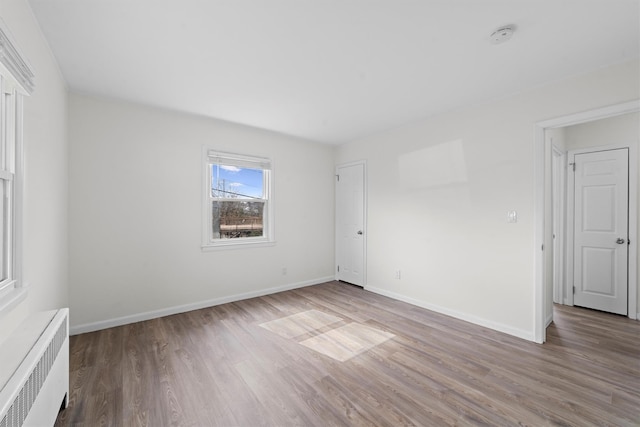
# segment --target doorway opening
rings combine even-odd
[[[562,173],[558,166],[563,164],[562,154],[568,151],[558,147],[554,150],[553,138],[558,136],[559,130],[572,126],[589,123],[630,113],[640,113],[640,100],[607,107],[536,123],[534,166],[535,164],[535,213],[534,260],[535,264],[534,281],[534,331],[535,341],[541,343],[545,341],[546,326],[552,321],[552,309],[554,300],[564,303],[573,302],[568,292],[574,285],[567,283],[567,272],[574,266],[568,266],[565,257],[556,255],[570,244],[563,226],[562,215],[555,211],[553,201],[556,200],[556,206],[562,206]],[[635,190],[629,191],[628,254],[629,263],[628,274],[628,316],[634,320],[637,316],[637,261],[638,211],[637,200],[638,169],[637,136],[634,141],[629,141],[622,144],[629,148],[629,183],[634,185]],[[554,279],[564,283],[561,290],[553,287]],[[562,265],[560,275],[553,266]],[[556,183],[550,178],[556,169]],[[554,226],[554,216],[557,220]]]

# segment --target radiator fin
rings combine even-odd
[[[4,417],[0,422],[0,427],[21,427],[29,412],[60,350],[67,336],[67,323],[66,318],[61,324],[54,337],[47,347],[44,353],[18,395]]]

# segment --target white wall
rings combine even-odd
[[[592,147],[615,144],[622,144],[632,142],[638,142],[640,135],[640,113],[629,113],[617,116],[563,128],[565,132],[566,149],[569,150]]]
[[[583,75],[486,104],[449,112],[344,145],[337,150],[337,163],[365,159],[368,167],[368,289],[395,297],[532,340],[534,336],[534,161],[534,127],[536,122],[639,98],[638,62],[634,61]],[[411,186],[402,180],[397,160],[427,147],[462,139],[466,181],[431,187],[422,179],[421,186]],[[507,223],[507,210],[517,210],[518,223]],[[394,279],[394,270],[402,270],[401,280]]]
[[[68,284],[67,204],[68,200],[67,125],[67,90],[56,63],[26,0],[0,0],[0,16],[9,28],[18,46],[34,71],[36,88],[33,94],[25,100],[24,117],[25,181],[24,268],[24,280],[30,287],[27,299],[9,313],[0,316],[0,342],[28,315],[33,312],[67,306]]]
[[[631,113],[610,118],[598,120],[591,122],[578,125],[570,126],[564,128],[566,139],[566,146],[568,150],[616,144],[640,143],[640,113]],[[630,284],[638,287],[638,303],[637,307],[640,307],[640,283]],[[637,169],[640,166],[637,158],[629,160],[635,163]],[[637,185],[639,190],[638,199],[640,201],[640,180]],[[638,255],[638,265],[640,265],[640,252]],[[639,220],[639,230],[640,228],[640,218]]]
[[[70,100],[70,297],[72,332],[80,332],[291,287],[333,279],[334,242],[334,170],[333,147],[243,126],[101,98],[72,94]],[[269,157],[274,161],[276,246],[270,247],[201,252],[201,202],[202,192],[201,149],[203,145],[224,151]]]

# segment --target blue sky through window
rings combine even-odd
[[[212,180],[212,196],[223,198],[242,198],[246,199],[257,198],[263,198],[263,169],[241,168],[234,166],[211,164]]]

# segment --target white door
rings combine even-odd
[[[576,154],[574,158],[574,279],[574,305],[586,307],[619,314],[627,315],[628,244],[628,149],[613,150]]]
[[[341,166],[337,167],[336,187],[336,279],[360,286],[364,286],[365,252],[365,174],[364,164],[352,164],[354,165]]]

